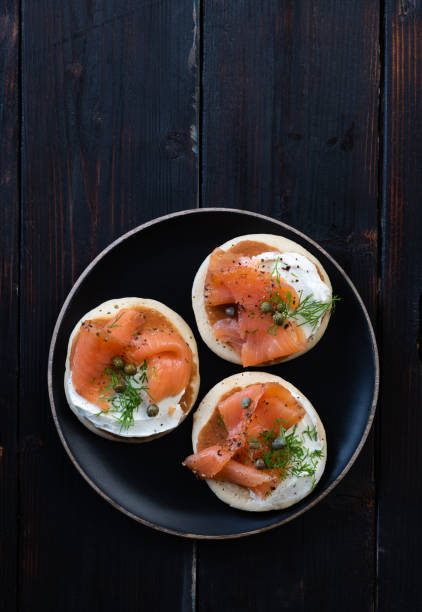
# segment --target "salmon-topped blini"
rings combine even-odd
[[[192,295],[193,307],[199,331],[206,344],[218,355],[224,359],[245,366],[270,365],[297,357],[312,348],[322,336],[326,328],[334,303],[339,299],[333,296],[329,277],[318,260],[298,244],[282,237],[264,234],[254,234],[237,237],[217,248],[207,257],[198,270],[193,284]]]
[[[183,463],[198,477],[206,480],[213,492],[223,501],[236,508],[252,511],[261,511],[285,508],[304,498],[315,488],[324,471],[326,459],[326,441],[324,428],[317,413],[307,398],[291,384],[279,377],[263,372],[245,372],[224,379],[209,391],[194,414],[192,437],[194,453],[186,458]]]
[[[196,400],[199,387],[199,367],[196,343],[192,332],[184,320],[175,312],[163,304],[154,300],[135,298],[122,298],[108,301],[89,312],[77,323],[70,337],[66,362],[65,391],[69,405],[78,418],[92,431],[106,438],[130,442],[143,442],[164,434],[173,429],[186,417]]]

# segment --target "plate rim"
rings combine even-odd
[[[115,508],[127,516],[144,525],[161,532],[185,538],[196,540],[215,540],[236,539],[265,532],[292,521],[312,508],[328,495],[342,480],[355,462],[363,447],[370,431],[374,419],[379,392],[379,356],[374,329],[365,305],[353,282],[337,261],[322,247],[318,243],[301,231],[283,222],[263,214],[245,210],[221,207],[198,208],[187,209],[164,215],[148,221],[132,229],[115,239],[107,246],[88,264],[72,286],[59,312],[53,331],[48,354],[47,382],[50,406],[55,426],[62,444],[72,463],[89,485],[102,497]],[[355,295],[366,319],[370,335],[375,369],[375,377],[371,408],[368,416],[368,420],[359,443],[348,462],[336,479],[310,503],[287,518],[261,528],[235,534],[209,535],[182,532],[164,527],[153,523],[131,512],[106,494],[101,488],[97,486],[80,465],[70,449],[64,436],[58,417],[54,400],[52,371],[53,367],[53,360],[59,329],[70,302],[79,287],[99,261],[118,245],[134,235],[149,227],[173,218],[190,214],[200,214],[212,212],[226,212],[259,218],[276,224],[281,227],[290,231],[307,241],[325,256],[338,270],[343,276]]]

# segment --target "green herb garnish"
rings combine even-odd
[[[316,427],[311,428],[308,426],[303,432],[303,436],[307,435],[310,440],[312,440],[316,441],[317,439],[317,431]]]
[[[220,426],[223,427],[226,432],[228,432],[228,430],[225,424],[223,416],[222,417],[221,413],[218,413],[217,421]]]
[[[290,319],[296,320],[299,327],[307,323],[311,325],[313,331],[318,324],[321,318],[328,312],[332,313],[337,303],[342,299],[337,296],[333,296],[329,302],[322,302],[317,300],[313,300],[311,294],[302,299],[302,292],[299,296],[299,303],[295,308],[292,302],[292,296],[287,292],[285,301],[277,292],[271,292],[270,296],[267,300],[276,306],[278,311],[285,320]],[[272,325],[267,329],[267,333],[276,335],[278,325]]]
[[[266,448],[263,453],[263,457],[267,469],[274,469],[278,471],[280,480],[283,480],[289,476],[302,477],[313,477],[315,481],[315,476],[319,461],[323,453],[322,449],[318,449],[310,450],[304,446],[305,438],[305,434],[313,440],[317,440],[317,433],[316,428],[312,429],[308,427],[300,436],[296,434],[297,426],[294,426],[290,434],[286,434],[279,420],[277,420],[272,430],[267,430],[260,434],[261,439]],[[272,450],[271,443],[278,436],[283,435],[285,440],[286,444],[282,449],[276,450]],[[278,426],[279,434],[275,433]]]
[[[299,296],[299,302],[295,307],[291,293],[287,292],[285,298],[279,295],[276,291],[272,291],[268,299],[262,303],[269,303],[286,319],[292,319],[297,320],[301,318],[302,320],[298,325],[310,324],[313,331],[322,317],[328,312],[333,313],[336,304],[341,298],[337,296],[333,296],[329,302],[324,302],[312,299],[312,295],[309,295],[302,299],[302,292]],[[276,276],[276,283],[280,288],[281,282],[278,266],[281,257],[277,257],[271,276]],[[266,332],[276,336],[277,329],[277,325],[272,325],[267,330]],[[298,276],[291,271],[292,276]]]
[[[278,265],[280,261],[280,257],[278,256],[275,263],[274,267],[271,273],[271,276],[274,276],[274,273],[276,276],[276,280],[279,287],[281,285],[280,276],[279,272]]]
[[[136,377],[127,375],[120,371],[107,367],[104,372],[108,378],[108,382],[100,399],[106,399],[109,403],[109,409],[100,411],[98,414],[102,414],[111,412],[113,416],[120,424],[120,431],[125,431],[134,425],[134,411],[138,409],[142,401],[140,394],[141,390],[148,393],[148,388],[147,384],[148,380],[147,372],[148,368],[148,362],[144,361],[139,370]],[[124,391],[120,393],[115,393],[113,388],[123,381],[125,385]]]
[[[312,327],[314,329],[322,317],[328,312],[332,313],[334,311],[336,303],[342,299],[337,296],[333,296],[329,302],[322,302],[315,300],[313,300],[311,294],[302,299],[300,295],[299,304],[290,316],[292,318],[296,318],[300,316],[305,320],[297,325],[301,326],[308,322]]]
[[[275,336],[277,331],[278,327],[277,325],[272,325],[267,329],[267,333],[268,333]]]
[[[120,319],[123,316],[124,312],[121,312],[111,324],[106,327],[111,328],[119,326],[117,323]]]

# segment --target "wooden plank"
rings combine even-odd
[[[374,318],[376,310],[377,280],[377,166],[379,59],[379,1],[364,2],[321,0],[312,3],[274,0],[259,4],[250,0],[236,2],[212,0],[205,5],[203,24],[203,204],[243,208],[265,213],[294,225],[321,243],[348,271]],[[359,460],[336,490],[309,513],[290,524],[262,536],[242,541],[199,544],[199,610],[240,609],[266,610],[277,605],[294,610],[373,610],[375,581],[375,501],[373,467],[373,439],[371,435]]]
[[[379,418],[380,422],[379,517],[378,584],[378,609],[383,611],[422,610],[422,593],[419,585],[420,549],[422,543],[419,512],[422,489],[418,471],[422,461],[422,450],[418,440],[418,433],[422,426],[421,404],[422,398],[422,296],[422,260],[420,254],[422,226],[420,162],[422,154],[422,39],[421,35],[422,13],[422,1],[405,2],[396,0],[388,0],[386,4],[385,23],[384,155],[383,184],[383,242],[381,306],[383,337],[382,401]],[[406,305],[402,312],[398,305],[405,295]],[[400,406],[400,420],[395,416]]]
[[[60,2],[41,0],[35,3],[23,0],[23,271],[21,299],[22,360],[21,409],[21,520],[20,609],[91,610],[189,609],[193,543],[151,531],[125,517],[104,502],[78,475],[60,444],[49,409],[45,371],[49,341],[58,311],[73,282],[92,258],[115,237],[150,218],[196,205],[197,163],[191,137],[196,127],[194,100],[196,82],[193,2],[189,1],[111,0]]]
[[[19,3],[15,0],[7,0],[0,5],[0,229],[0,359],[2,374],[0,397],[0,587],[2,607],[10,611],[16,607],[17,580],[18,496],[17,476],[18,468],[17,439],[18,416],[19,336],[18,288],[19,270],[19,28]]]

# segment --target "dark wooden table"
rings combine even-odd
[[[422,274],[422,0],[3,0],[0,7],[0,195],[1,382],[0,481],[0,597],[2,610],[82,611],[195,610],[412,611],[422,609],[422,592],[420,588],[422,427],[420,326]],[[152,217],[196,206],[226,206],[262,212],[291,224],[321,243],[347,271],[362,294],[377,332],[382,366],[381,394],[375,424],[361,455],[341,484],[315,508],[290,524],[259,536],[231,541],[195,543],[147,529],[114,510],[82,480],[62,448],[51,417],[46,384],[47,353],[55,319],[72,284],[94,256],[114,238]]]

